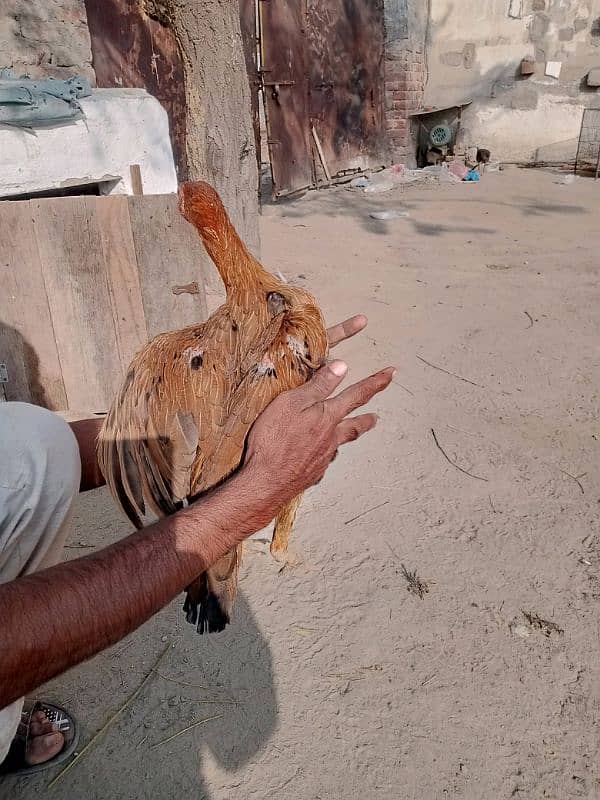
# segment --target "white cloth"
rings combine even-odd
[[[19,402],[0,403],[0,583],[11,581],[23,575],[51,566],[60,560],[74,501],[79,489],[81,466],[78,445],[70,426],[59,417],[46,409]],[[19,723],[23,703],[22,699],[0,710],[0,763],[4,760]],[[10,647],[10,642],[3,640],[0,620],[0,659],[4,649]]]

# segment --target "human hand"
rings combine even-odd
[[[311,380],[302,386],[279,395],[258,418],[250,432],[244,469],[252,474],[258,495],[278,508],[320,480],[341,446],[356,439],[374,427],[378,419],[375,414],[368,413],[353,417],[348,415],[368,402],[373,396],[387,388],[395,372],[393,368],[385,369],[347,388],[334,397],[330,397],[347,373],[347,365],[341,361],[335,361],[320,369]]]
[[[333,348],[343,341],[354,336],[366,327],[368,320],[364,315],[356,315],[338,324],[331,327],[327,330],[327,334],[330,348]]]

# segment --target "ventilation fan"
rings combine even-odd
[[[431,145],[437,147],[442,147],[449,144],[452,141],[453,135],[452,129],[448,125],[442,124],[437,124],[429,130],[429,140]]]

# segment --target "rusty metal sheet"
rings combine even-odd
[[[262,46],[262,69],[264,84],[268,139],[273,178],[273,196],[280,196],[309,187],[313,182],[312,154],[310,134],[305,31],[306,17],[306,0],[259,0]]]
[[[383,66],[384,62],[384,0],[308,0],[307,42],[308,46],[310,117],[318,133],[330,172],[334,175],[341,171],[375,166],[383,163],[385,151]]]
[[[85,0],[92,47],[93,63],[98,86],[103,88],[120,87],[144,88],[161,102],[169,117],[172,142],[179,180],[184,180],[187,175],[186,148],[186,102],[183,64],[174,33],[167,25],[143,13],[139,0]]]

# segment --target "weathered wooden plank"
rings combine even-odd
[[[152,337],[164,331],[176,329],[206,320],[205,276],[212,267],[197,233],[180,215],[176,197],[172,195],[128,197],[133,237],[137,258],[142,299],[148,333]],[[200,288],[200,293],[177,292],[178,287],[185,286],[197,281]]]
[[[36,239],[33,230],[30,202],[5,202],[0,204],[0,359],[7,366],[9,382],[4,384],[6,399],[32,402],[55,410],[66,408],[67,401],[47,296]]]
[[[85,200],[88,213],[98,219],[102,248],[108,282],[109,295],[116,334],[116,341],[123,373],[125,372],[131,360],[136,353],[148,340],[148,335],[142,302],[136,255],[130,221],[127,196],[114,196],[99,198],[89,197]]]
[[[122,379],[123,371],[118,349],[102,243],[100,224],[93,204],[86,204],[83,197],[31,200],[35,231],[69,409],[100,411],[107,409]]]
[[[130,167],[130,173],[133,195],[140,196],[144,194],[143,188],[143,184],[140,165],[138,164],[131,164]]]

